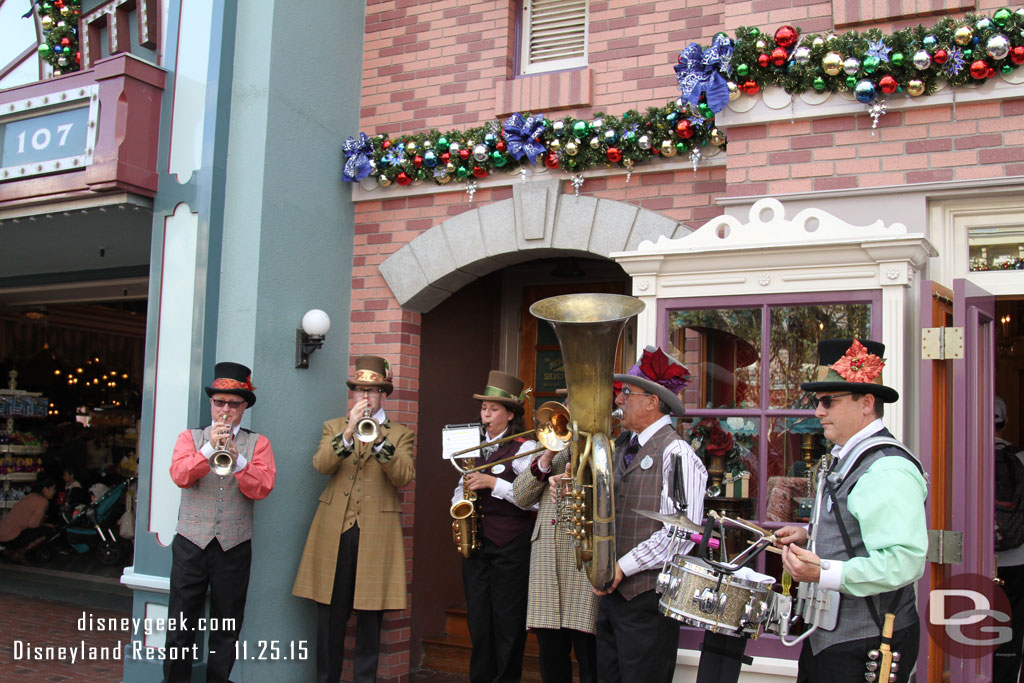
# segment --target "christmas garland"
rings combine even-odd
[[[552,121],[541,115],[514,114],[502,124],[495,121],[469,130],[432,131],[393,138],[389,135],[349,137],[343,146],[345,164],[342,180],[386,187],[430,181],[442,185],[454,180],[467,182],[471,199],[477,185],[472,181],[500,171],[515,173],[537,164],[574,174],[573,184],[579,189],[584,171],[601,167],[624,167],[628,178],[634,166],[655,158],[687,154],[696,168],[709,144],[726,150],[726,135],[715,126],[715,114],[742,94],[753,95],[768,86],[779,86],[791,94],[807,92],[854,92],[858,100],[870,105],[873,119],[885,113],[883,95],[904,92],[912,97],[932,94],[943,83],[956,87],[969,87],[1024,64],[1024,10],[998,9],[990,18],[969,14],[963,19],[944,18],[930,29],[920,25],[886,35],[876,28],[860,33],[802,35],[798,28],[783,25],[770,37],[753,27],[738,28],[735,40],[720,32],[706,50],[693,43],[681,53],[675,70],[682,96],[663,107],[652,107],[644,115],[632,109],[619,118],[598,112],[591,121],[567,117]]]
[[[38,52],[41,58],[52,66],[54,76],[77,71],[81,68],[78,33],[79,20],[81,15],[81,0],[36,0],[35,5],[38,9],[43,35],[43,41],[38,47]]]

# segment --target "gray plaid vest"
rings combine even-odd
[[[669,424],[657,431],[638,451],[629,468],[624,467],[623,455],[630,441],[625,441],[616,451],[614,456],[615,538],[617,555],[621,556],[638,545],[664,526],[662,522],[638,514],[635,510],[659,511],[661,507],[661,495],[663,479],[662,453],[670,442],[681,438]],[[623,578],[617,589],[625,599],[630,600],[640,594],[655,588],[660,567]],[[645,457],[650,457],[653,462],[650,468],[644,469],[641,465]]]
[[[216,537],[223,550],[227,550],[252,538],[252,514],[254,501],[241,493],[234,475],[218,476],[211,471],[188,488],[181,489],[181,497],[176,532],[203,549]],[[235,440],[238,452],[251,463],[258,434],[240,428]],[[209,439],[209,425],[206,429],[190,429],[197,452]]]
[[[817,630],[807,638],[814,655],[832,645],[867,638],[881,636],[881,628],[874,620],[868,608],[868,600],[873,600],[880,617],[884,619],[884,614],[892,611],[895,615],[894,630],[899,630],[919,623],[916,605],[916,592],[912,583],[898,590],[867,597],[858,597],[843,593],[840,599],[840,607],[836,629],[832,631]],[[823,493],[821,513],[815,543],[815,554],[824,559],[848,560],[852,557],[868,555],[857,519],[848,511],[848,497],[859,478],[878,459],[889,456],[907,457],[907,453],[895,447],[885,447],[862,457],[852,474],[842,481],[835,492],[839,510],[853,546],[853,554],[847,553],[834,512],[827,506],[828,495]],[[886,430],[872,436],[890,436]]]

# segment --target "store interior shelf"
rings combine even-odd
[[[43,446],[31,445],[22,445],[2,444],[0,447],[0,454],[21,455],[40,455],[45,453],[47,449]]]
[[[21,482],[31,482],[36,481],[38,474],[35,472],[12,472],[0,475],[0,481]]]

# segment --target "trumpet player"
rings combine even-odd
[[[516,502],[513,492],[513,482],[519,474],[529,469],[531,457],[528,453],[503,464],[496,461],[537,449],[537,442],[521,435],[503,443],[482,449],[473,465],[495,464],[487,469],[463,475],[453,493],[452,504],[462,501],[468,490],[476,493],[476,510],[480,515],[478,533],[482,541],[480,549],[463,561],[462,570],[467,609],[467,620],[472,644],[470,683],[514,683],[520,681],[526,637],[526,619],[529,582],[532,520],[531,506],[522,507]],[[480,419],[483,426],[483,437],[488,443],[523,432],[524,384],[519,378],[504,372],[491,370],[484,392],[472,395],[480,404]]]
[[[265,498],[275,486],[276,467],[271,445],[267,437],[239,427],[244,413],[256,401],[249,368],[238,363],[224,362],[215,365],[215,380],[206,389],[214,422],[204,429],[186,430],[179,435],[173,452],[170,476],[182,490],[176,534],[173,540],[168,615],[181,625],[195,624],[203,615],[208,587],[210,591],[210,617],[219,624],[235,624],[233,629],[211,630],[208,636],[207,681],[227,681],[234,663],[235,644],[242,623],[250,573],[253,502]],[[169,655],[164,664],[164,681],[191,681],[192,658]],[[177,655],[193,652],[197,633],[189,629],[167,630],[166,647]],[[232,454],[232,470],[219,475],[211,470],[210,459],[219,448]]]
[[[291,593],[317,602],[316,680],[320,683],[337,683],[342,672],[346,624],[353,610],[358,614],[353,679],[356,683],[375,682],[384,610],[406,609],[406,566],[401,519],[402,503],[397,490],[414,479],[414,432],[388,418],[382,400],[394,390],[389,361],[379,356],[361,356],[355,360],[355,373],[347,382],[354,402],[347,416],[325,421],[318,450],[312,458],[316,471],[331,476],[319,500]]]

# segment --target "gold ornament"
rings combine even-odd
[[[725,143],[726,139],[722,132],[717,128],[713,128],[710,132],[710,141],[717,146],[720,146]]]
[[[626,158],[623,160],[623,164],[625,168],[630,169],[634,166],[634,162],[632,159]]]
[[[925,91],[925,85],[922,80],[915,79],[909,81],[907,85],[907,93],[913,97],[921,96]]]
[[[388,187],[392,182],[386,175],[382,174],[378,177],[378,184],[382,187]]]
[[[962,26],[957,28],[954,34],[954,39],[957,44],[961,45],[965,45],[971,42],[973,37],[973,33],[971,28],[967,26]]]
[[[594,136],[589,142],[591,148],[597,150],[595,149],[600,149],[601,145],[600,137]]]
[[[822,60],[822,65],[825,72],[829,75],[833,76],[837,75],[842,71],[843,65],[843,60],[841,54],[834,52],[828,52]]]
[[[423,142],[423,146],[424,150],[430,150],[433,148],[433,144],[431,140],[426,140]]]
[[[671,140],[664,140],[661,144],[661,152],[664,157],[671,157],[676,154],[676,150]]]
[[[573,156],[577,155],[578,151],[578,143],[575,141],[568,141],[565,146],[565,151],[567,155]]]
[[[417,149],[417,146],[415,142],[411,141],[407,143],[406,148],[407,153],[415,153]]]
[[[556,152],[560,149],[561,145],[560,141],[557,139],[552,139],[549,143],[549,148],[552,152]]]
[[[446,172],[449,173],[453,173],[456,171],[456,167],[454,163],[449,162],[445,167]]]
[[[440,184],[447,184],[451,180],[451,176],[446,173],[435,177],[435,180]]]

